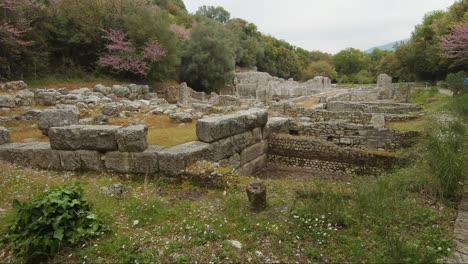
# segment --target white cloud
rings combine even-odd
[[[399,40],[408,38],[416,25],[421,23],[424,14],[431,11],[445,9],[455,2],[455,0],[326,0],[198,0],[184,0],[189,12],[195,12],[202,5],[222,6],[231,13],[231,17],[237,17],[247,20],[256,24],[261,32],[283,39],[297,46],[310,50],[320,50],[334,53],[351,46],[364,50],[376,46]]]

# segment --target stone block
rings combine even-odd
[[[104,170],[104,166],[101,153],[97,151],[83,150],[77,150],[79,151],[74,151],[79,154],[80,159],[81,163],[81,170],[88,171],[102,171]]]
[[[226,159],[220,160],[219,162],[220,166],[225,167],[230,167],[236,169],[240,167],[241,165],[240,155],[237,153],[236,153],[230,157]]]
[[[105,165],[106,169],[120,173],[152,174],[159,171],[159,157],[162,150],[159,146],[149,146],[147,150],[143,152],[122,152],[118,151],[108,152],[105,155]]]
[[[35,97],[36,105],[39,106],[55,106],[57,103],[57,97],[55,92],[41,91],[42,92],[38,92]]]
[[[16,106],[15,97],[10,95],[2,95],[4,96],[0,96],[0,108],[15,108]]]
[[[116,138],[118,146],[119,151],[124,152],[141,152],[148,148],[147,138],[147,134],[148,130],[144,125],[139,125],[135,126],[131,126],[119,129],[116,134]]]
[[[186,166],[193,162],[203,160],[210,160],[211,153],[212,149],[209,144],[197,141],[195,141],[173,147],[162,151],[160,157],[159,162],[160,172],[170,175],[178,175],[182,173]]]
[[[233,141],[233,137],[229,137],[215,142],[210,144],[211,146],[211,151],[209,155],[209,160],[216,162],[229,157],[236,153],[236,148],[234,145]]]
[[[292,121],[288,118],[276,117],[274,117],[269,119],[264,130],[264,134],[263,137],[267,139],[270,134],[285,133],[289,133],[289,130],[291,126],[290,121]]]
[[[52,148],[58,150],[79,150],[77,149],[87,150],[110,151],[119,149],[116,139],[116,133],[121,127],[117,126],[95,125],[97,126],[76,125],[63,127],[54,127],[49,130],[49,137]]]
[[[247,175],[245,176],[253,175],[258,172],[266,166],[268,160],[267,158],[267,154],[263,154],[265,155],[262,155],[250,162],[245,164],[235,171],[238,173],[242,175]]]
[[[266,153],[267,153],[268,147],[268,143],[265,139],[265,141],[260,142],[247,148],[246,148],[240,152],[240,159],[241,165],[243,165],[249,162]]]
[[[58,127],[74,125],[78,124],[79,120],[79,112],[75,111],[71,109],[49,109],[42,112],[39,117],[39,128],[44,135],[48,135],[50,127]]]
[[[10,138],[9,134],[9,130],[3,127],[0,127],[0,145],[8,143]]]
[[[267,111],[262,109],[252,109],[247,111],[243,111],[233,114],[202,119],[198,121],[196,130],[198,139],[201,141],[209,143],[245,132],[250,131],[258,127],[263,127],[267,123],[268,117]]]

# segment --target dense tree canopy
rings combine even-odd
[[[215,21],[206,20],[202,20],[198,25],[193,32],[191,40],[183,47],[182,56],[182,79],[186,81],[191,86],[209,92],[218,92],[228,81],[232,79],[235,66],[235,54],[234,35],[227,29]]]
[[[468,69],[468,1],[458,0],[446,11],[437,11],[427,14],[420,25],[416,26],[410,41],[399,45],[395,52],[375,49],[370,54],[350,47],[334,55],[318,51],[310,51],[294,46],[287,42],[261,33],[255,24],[238,18],[231,19],[229,12],[221,7],[203,6],[194,14],[189,14],[182,0],[65,0],[55,1],[33,0],[0,0],[0,81],[22,78],[37,78],[50,73],[72,75],[76,73],[99,74],[110,74],[117,78],[131,79],[135,81],[157,82],[169,80],[186,81],[197,90],[216,91],[228,80],[236,67],[265,71],[276,77],[304,80],[323,75],[342,83],[366,83],[375,82],[378,75],[384,72],[401,81],[423,80],[428,81],[442,80],[450,73],[456,73]],[[117,45],[115,36],[111,39],[108,32],[119,32],[121,38]],[[128,45],[119,50],[113,48],[124,43]]]

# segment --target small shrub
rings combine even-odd
[[[102,234],[104,228],[96,218],[96,215],[91,212],[91,208],[87,201],[83,198],[83,189],[78,185],[68,185],[48,192],[44,196],[32,201],[22,203],[17,200],[13,201],[13,206],[17,211],[16,220],[10,228],[6,238],[10,243],[13,250],[18,256],[30,261],[47,256],[55,255],[61,247],[74,245],[89,238]]]
[[[467,75],[467,73],[463,71],[461,71],[457,73],[452,73],[448,74],[446,78],[446,82],[448,86],[454,93],[456,95],[462,92],[462,91],[464,87],[464,79]]]

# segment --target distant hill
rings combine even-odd
[[[365,51],[367,53],[372,53],[374,49],[387,50],[391,51],[395,51],[395,45],[401,43],[401,42],[405,43],[409,42],[410,38],[406,39],[389,43],[387,44],[376,47],[371,48]]]

